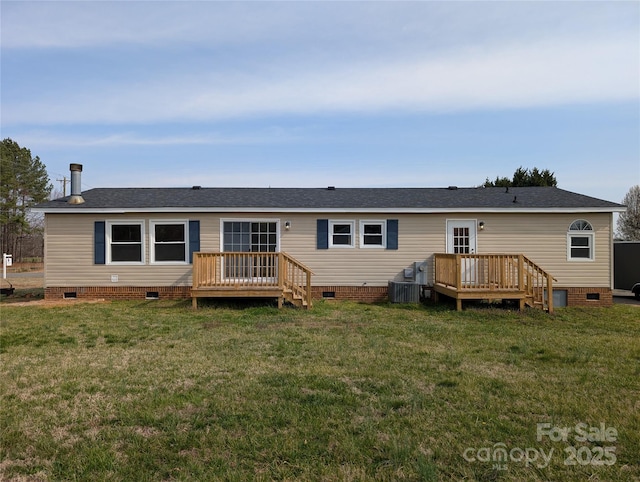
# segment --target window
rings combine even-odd
[[[228,252],[278,252],[277,231],[277,222],[265,221],[258,222],[238,221],[223,221],[223,251]]]
[[[568,260],[587,261],[594,259],[594,236],[593,229],[590,223],[584,220],[576,220],[570,225],[567,237],[567,256]]]
[[[335,221],[329,221],[329,247],[354,247],[354,233],[355,221],[345,221],[337,220]]]
[[[108,223],[107,234],[107,241],[109,252],[109,263],[144,263],[143,245],[144,231],[143,223],[138,221],[128,222]]]
[[[388,250],[398,250],[398,219],[389,219],[385,220],[359,220],[359,244],[360,248],[380,248]],[[355,247],[355,221],[351,220],[340,220],[316,219],[316,249],[323,250],[336,247]]]
[[[386,248],[386,221],[367,221],[360,221],[360,248]]]
[[[453,227],[453,252],[456,254],[468,254],[472,251],[470,247],[470,242],[471,238],[470,233],[470,227],[459,226],[461,227]]]
[[[151,258],[153,263],[185,263],[188,259],[188,253],[187,249],[188,245],[187,236],[188,230],[186,221],[150,221],[151,237],[150,241],[151,249]]]
[[[266,220],[248,221],[222,220],[222,252],[274,253],[279,251],[278,236],[278,221]],[[241,279],[254,278],[273,278],[277,276],[276,269],[276,258],[272,255],[252,255],[250,256],[236,256],[225,258],[225,264],[224,271],[227,278]]]
[[[251,252],[277,252],[277,222],[251,222]]]

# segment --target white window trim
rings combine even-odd
[[[328,246],[330,249],[333,248],[339,249],[344,248],[348,249],[351,248],[355,248],[356,233],[355,230],[355,220],[341,220],[337,219],[335,220],[329,220],[328,225]],[[350,225],[351,234],[351,243],[347,245],[345,244],[334,244],[333,241],[334,232],[333,231],[333,225],[339,225],[346,224]]]
[[[569,229],[567,235],[567,261],[574,262],[590,262],[595,260],[595,233],[593,229],[593,225],[585,219],[576,219],[569,224]],[[571,241],[573,237],[588,237],[588,246],[590,255],[588,258],[574,257],[571,256]],[[586,222],[591,229],[575,230],[570,229],[578,221]]]
[[[582,231],[569,231],[567,234],[567,261],[574,262],[591,262],[595,260],[595,235],[592,231],[584,230]],[[587,237],[589,240],[589,248],[590,256],[586,258],[578,257],[571,257],[571,239],[574,237]]]
[[[172,220],[156,219],[149,221],[149,228],[150,264],[155,265],[189,265],[189,224],[188,220],[180,219],[182,220]],[[184,225],[185,261],[155,261],[155,226],[158,224]]]
[[[219,250],[221,253],[224,252],[224,222],[248,222],[250,223],[257,222],[276,223],[276,252],[281,252],[281,239],[280,218],[221,218],[219,228]]]
[[[387,239],[387,220],[370,220],[359,220],[359,244],[360,248],[369,249],[386,249]],[[365,225],[380,225],[382,229],[381,230],[381,235],[382,237],[381,244],[375,245],[366,245],[364,241],[365,235],[364,231]]]
[[[145,220],[133,220],[128,219],[124,220],[107,220],[105,223],[105,231],[106,259],[106,264],[121,265],[132,265],[139,266],[145,264],[146,259],[145,238],[146,240],[145,224]],[[113,225],[139,225],[141,228],[141,261],[111,261],[112,256],[111,249],[112,242],[111,238]]]
[[[280,253],[280,246],[281,232],[280,219],[276,218],[221,218],[219,226],[219,246],[220,253],[224,253],[224,225],[226,222],[275,223],[276,227],[276,249],[275,253]],[[223,256],[221,267],[221,272],[224,280],[229,281],[239,281],[251,280],[255,282],[258,281],[272,281],[276,278],[268,277],[246,277],[226,276],[225,259]],[[259,255],[259,252],[252,252],[251,254]],[[269,251],[264,254],[271,254]]]

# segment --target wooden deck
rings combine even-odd
[[[521,311],[527,305],[553,312],[553,277],[525,256],[521,254],[435,254],[435,278],[434,289],[435,293],[455,298],[457,310],[462,310],[462,300],[480,300],[484,299],[495,300],[511,299],[519,301]]]
[[[311,292],[311,270],[287,254],[283,253],[208,252],[195,252],[193,259],[193,280],[191,295],[194,309],[198,308],[198,298],[218,298],[253,297],[276,298],[280,308],[286,300],[299,307],[308,308],[312,307]]]

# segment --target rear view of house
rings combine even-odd
[[[79,193],[80,165],[72,165],[76,179],[71,196],[44,203],[36,209],[45,213],[45,294],[47,298],[76,297],[135,298],[185,298],[203,296],[272,296],[309,307],[313,299],[328,298],[380,301],[388,298],[389,282],[408,283],[458,298],[520,298],[521,304],[608,305],[612,301],[613,213],[623,211],[625,206],[552,187],[507,188],[199,188],[99,188]]]

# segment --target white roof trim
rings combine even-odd
[[[581,207],[573,208],[569,207],[547,208],[284,208],[244,207],[240,208],[230,207],[174,207],[152,208],[92,208],[72,207],[70,208],[32,208],[32,212],[39,212],[47,214],[120,214],[143,213],[361,213],[414,214],[459,213],[603,213],[622,212],[626,211],[626,207]]]

